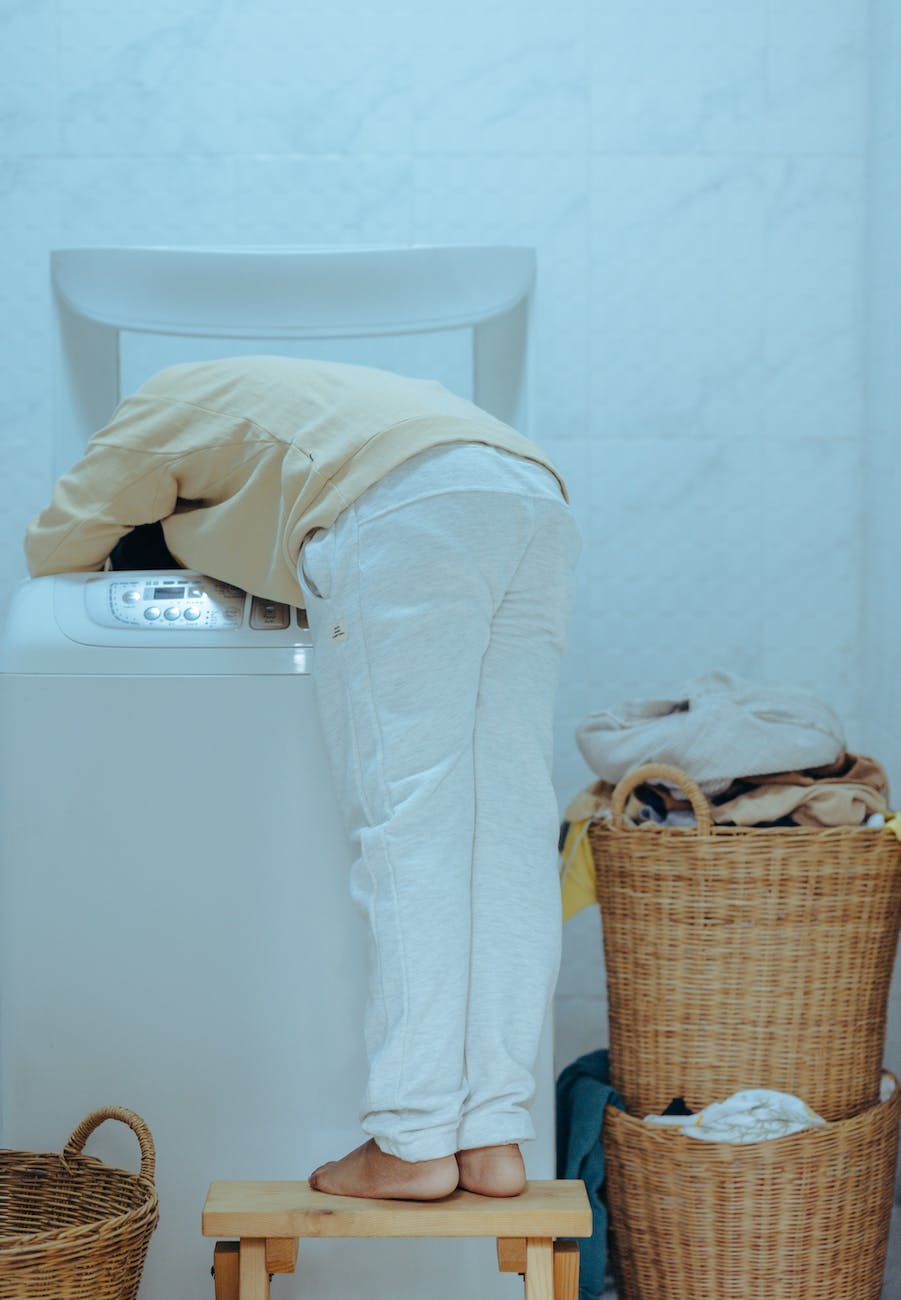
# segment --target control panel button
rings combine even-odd
[[[133,589],[125,592],[122,597],[123,603],[132,605],[138,602],[141,598],[141,592]]]
[[[151,606],[144,610],[144,618],[153,622],[161,617],[161,610],[156,606]]]
[[[290,613],[288,605],[258,597],[253,597],[250,618],[250,626],[254,629],[270,629],[283,630],[289,628],[290,618]]]
[[[202,587],[196,586],[189,586],[186,593],[189,598],[195,599],[202,598],[204,593]]]
[[[192,622],[198,620],[201,615],[201,609],[196,606],[188,606],[184,612],[184,617],[186,621]]]
[[[180,616],[181,612],[179,606],[169,606],[164,612],[164,617],[170,621],[176,621]]]

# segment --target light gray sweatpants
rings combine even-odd
[[[314,645],[313,676],[326,744],[356,857],[351,876],[351,895],[367,916],[372,943],[365,1037],[370,1070],[361,1121],[383,1151],[413,1161],[444,1156],[465,1148],[534,1138],[529,1108],[539,1036],[559,968],[561,911],[557,863],[558,806],[551,781],[554,704],[580,540],[577,525],[553,475],[538,464],[482,444],[459,443],[418,454],[390,473],[341,513],[334,525],[305,539],[298,566]]]

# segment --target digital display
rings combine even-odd
[[[159,600],[183,598],[185,593],[185,587],[167,586],[156,587],[153,594],[153,599]]]

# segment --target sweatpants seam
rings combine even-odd
[[[472,834],[469,856],[470,869],[469,880],[469,930],[468,963],[465,1012],[463,1026],[463,1037],[461,1059],[461,1087],[462,1097],[459,1115],[460,1120],[465,1112],[466,1099],[469,1093],[469,1064],[466,1049],[467,1027],[469,1023],[472,993],[473,955],[474,951],[472,942],[475,904],[473,884],[473,866],[475,855],[476,833],[478,822],[478,786],[476,770],[476,734],[478,722],[478,706],[484,669],[484,663],[491,635],[481,657],[473,711],[473,721],[471,739],[472,805]]]
[[[353,511],[356,585],[358,609],[357,616],[359,635],[365,661],[368,692],[374,724],[379,738],[377,768],[385,810],[390,819],[393,806],[384,769],[385,740],[381,719],[378,711],[372,675],[372,662],[365,630],[365,621],[362,616],[363,598],[362,594],[363,570],[360,561],[360,522],[355,507]],[[395,866],[390,852],[387,825],[379,830],[385,860],[388,870],[394,906],[394,927],[400,954],[401,980],[403,1003],[403,1030],[401,1040],[400,1061],[397,1071],[397,1092],[405,1072],[410,1014],[408,989],[409,971],[408,958],[403,940],[403,929],[399,922],[399,904]],[[379,951],[380,981],[384,992],[384,975]],[[375,901],[375,883],[373,879],[373,901]],[[370,809],[370,821],[374,820]]]
[[[482,666],[491,642],[491,632],[498,614],[508,596],[523,565],[537,534],[538,526],[536,512],[533,507],[531,514],[529,534],[514,568],[506,584],[505,589],[498,603],[494,606],[488,632],[488,640],[482,658]],[[534,505],[535,497],[523,498],[523,502]],[[480,669],[480,688],[481,686],[481,673]]]
[[[377,872],[373,870],[367,837],[361,833],[359,850],[361,862],[368,878],[371,897],[369,923],[373,930],[371,941],[372,950],[375,956],[377,981],[382,1004],[381,1014],[387,1019],[390,1000],[387,993],[382,950],[376,936],[375,914],[379,905],[380,895]],[[346,662],[342,667],[341,678],[347,699],[347,714],[351,735],[351,750],[363,811],[370,825],[374,827],[375,821],[360,760],[360,725],[357,713],[359,702],[351,684]],[[357,605],[356,621],[362,632],[362,604],[359,589],[355,586],[353,595]],[[355,555],[354,572],[359,577],[359,566]],[[369,656],[365,655],[368,676]],[[378,831],[379,838],[383,841],[382,833]],[[329,598],[320,597],[323,602]],[[340,653],[336,648],[332,653]],[[355,537],[354,546],[358,549]]]

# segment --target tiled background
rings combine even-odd
[[[556,0],[367,0],[158,0],[151,6],[108,0],[0,0],[0,220],[2,509],[0,513],[0,599],[23,573],[19,536],[49,492],[51,407],[48,251],[55,246],[101,244],[513,242],[535,245],[539,257],[533,433],[567,475],[586,544],[560,699],[557,772],[561,805],[592,778],[574,746],[574,727],[590,711],[627,696],[653,694],[717,665],[766,682],[806,683],[843,715],[850,745],[872,751],[887,764],[901,801],[901,668],[897,571],[901,543],[898,352],[901,341],[901,29],[898,0],[681,0]],[[557,1005],[559,1064],[605,1041],[603,986],[596,911],[570,921]],[[901,1068],[901,989],[894,1006],[889,1062]]]
[[[866,278],[863,296],[865,417],[863,435],[861,510],[864,566],[860,584],[860,658],[862,737],[870,753],[887,756],[897,807],[901,805],[901,621],[897,600],[901,562],[901,369],[901,248],[898,238],[898,220],[901,209],[901,4],[896,0],[873,0],[870,9],[870,97],[866,215]],[[899,1175],[894,1224],[883,1294],[886,1300],[901,1295],[901,1179]],[[901,1065],[901,959],[892,986],[886,1059],[897,1074]]]

